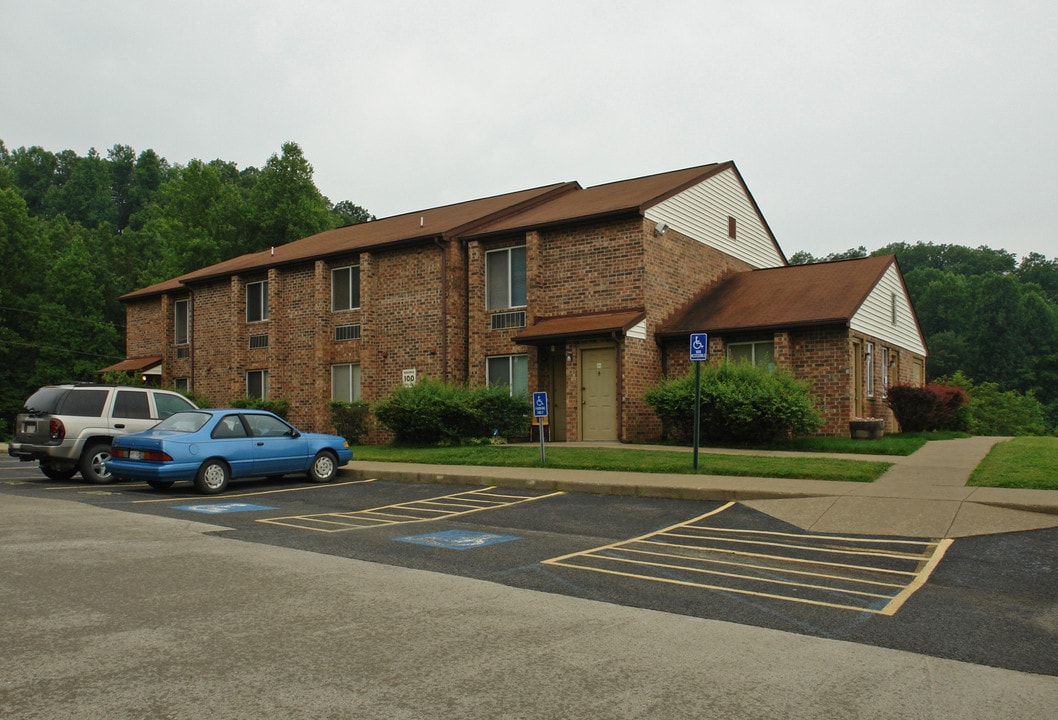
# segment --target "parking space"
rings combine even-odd
[[[893,615],[927,579],[952,541],[824,535],[723,527],[709,522],[736,503],[732,503],[699,517],[647,535],[543,561],[545,565],[575,569],[661,583],[853,611]]]

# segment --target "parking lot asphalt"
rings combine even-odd
[[[226,538],[214,524],[9,493],[0,504],[0,644],[0,716],[7,718],[402,718],[645,718],[649,717],[800,718],[1040,718],[1058,706],[1058,678],[899,650],[546,593],[464,577]]]
[[[542,490],[718,501],[736,501],[808,531],[951,538],[1058,527],[1058,491],[993,488],[966,486],[971,473],[996,443],[1011,439],[1000,437],[973,437],[930,442],[910,456],[838,455],[834,457],[884,461],[894,465],[874,483],[794,479],[553,469],[545,467],[513,468],[367,462],[353,460],[340,471],[347,477],[491,486],[524,487]],[[779,454],[804,458],[805,453],[753,451],[744,452],[753,455]],[[608,445],[631,453],[646,446]],[[708,453],[738,453],[743,451],[708,449]],[[678,452],[688,449],[650,447]]]

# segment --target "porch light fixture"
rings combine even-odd
[[[656,224],[654,231],[655,236],[661,236],[667,231],[668,227],[665,222],[661,221]]]

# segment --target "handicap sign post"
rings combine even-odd
[[[540,456],[541,464],[545,463],[545,438],[543,418],[548,417],[547,393],[542,391],[533,392],[533,414],[534,418],[538,418],[538,425],[540,440]]]
[[[697,471],[699,463],[700,417],[701,413],[700,400],[700,384],[701,362],[706,361],[708,354],[708,333],[692,333],[690,337],[690,360],[695,364],[695,387],[693,443],[693,469]]]

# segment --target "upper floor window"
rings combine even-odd
[[[727,359],[731,362],[744,362],[773,371],[775,367],[774,354],[774,341],[761,341],[759,342],[751,342],[731,343],[727,345]]]
[[[246,284],[246,316],[247,322],[258,322],[267,320],[269,316],[268,299],[268,281],[261,281]]]
[[[349,266],[332,270],[332,311],[340,311],[360,308],[360,266]]]
[[[184,345],[189,343],[189,330],[190,326],[189,309],[189,304],[188,300],[179,300],[174,302],[174,336],[176,345]]]
[[[526,246],[519,246],[486,252],[486,309],[500,309],[526,306]]]

